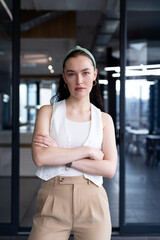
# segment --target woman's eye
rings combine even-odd
[[[74,73],[69,73],[68,76],[70,77],[74,76]]]
[[[88,75],[90,73],[88,72],[83,72],[84,75]]]

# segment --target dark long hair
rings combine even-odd
[[[105,111],[104,110],[103,102],[100,90],[100,84],[99,86],[98,76],[96,79],[96,85],[92,87],[92,89],[90,93],[90,102],[100,109],[101,111]],[[56,95],[51,98],[51,102],[56,101],[60,101],[69,98],[70,94],[70,93],[67,86],[66,86],[63,78],[61,74],[61,76],[58,85],[57,92],[56,90]],[[64,71],[65,64],[68,59],[72,57],[76,57],[82,55],[83,55],[89,58],[93,62],[89,55],[84,52],[80,50],[75,50],[77,51],[74,51],[66,57],[63,63],[63,69]],[[93,65],[94,67],[94,64]]]

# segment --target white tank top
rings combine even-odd
[[[78,122],[70,120],[66,118],[66,124],[68,135],[68,136],[70,139],[71,146],[69,147],[73,148],[83,146],[83,145],[87,139],[89,135],[90,129],[91,121],[82,122]]]
[[[78,122],[72,121],[66,118],[66,124],[68,136],[70,140],[70,146],[67,147],[72,148],[74,148],[82,146],[85,142],[89,134],[90,130],[91,121],[83,122]],[[78,176],[83,175],[83,172],[77,170],[73,168],[70,168],[69,170],[65,172],[66,173],[60,176]]]
[[[70,132],[70,135],[69,132],[67,128],[69,125],[67,124],[68,120],[66,117],[66,102],[67,101],[63,100],[53,104],[53,111],[51,120],[50,131],[50,136],[53,137],[59,146],[60,147],[69,148],[74,147],[72,144],[73,136]],[[90,126],[87,134],[83,139],[82,133],[80,138],[81,144],[80,146],[87,146],[94,147],[100,149],[101,149],[102,145],[103,135],[103,128],[101,115],[101,111],[96,107],[92,104],[91,105],[91,117]],[[56,176],[71,176],[73,173],[73,169],[66,172],[65,165],[61,165],[63,166],[46,166],[38,167],[36,174],[38,177],[46,181]],[[103,182],[103,180],[102,176],[97,176],[84,173],[80,172],[81,171],[74,170],[74,176],[81,175],[83,174],[85,178],[89,179],[90,180],[96,184],[97,186],[101,186]],[[71,175],[66,175],[69,174],[68,172],[72,173]],[[78,124],[76,123],[74,122],[74,124]],[[75,143],[78,144],[78,142]],[[70,123],[71,124],[72,120]]]

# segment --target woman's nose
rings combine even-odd
[[[81,75],[79,74],[77,74],[77,82],[78,84],[82,84],[83,80]]]

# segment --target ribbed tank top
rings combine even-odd
[[[82,146],[85,142],[89,134],[90,130],[91,121],[84,122],[80,122],[72,121],[66,118],[66,125],[68,136],[70,140],[70,148],[74,148]],[[70,168],[69,170],[65,172],[66,173],[61,176],[78,176],[83,175],[83,172],[77,170],[73,168]]]

